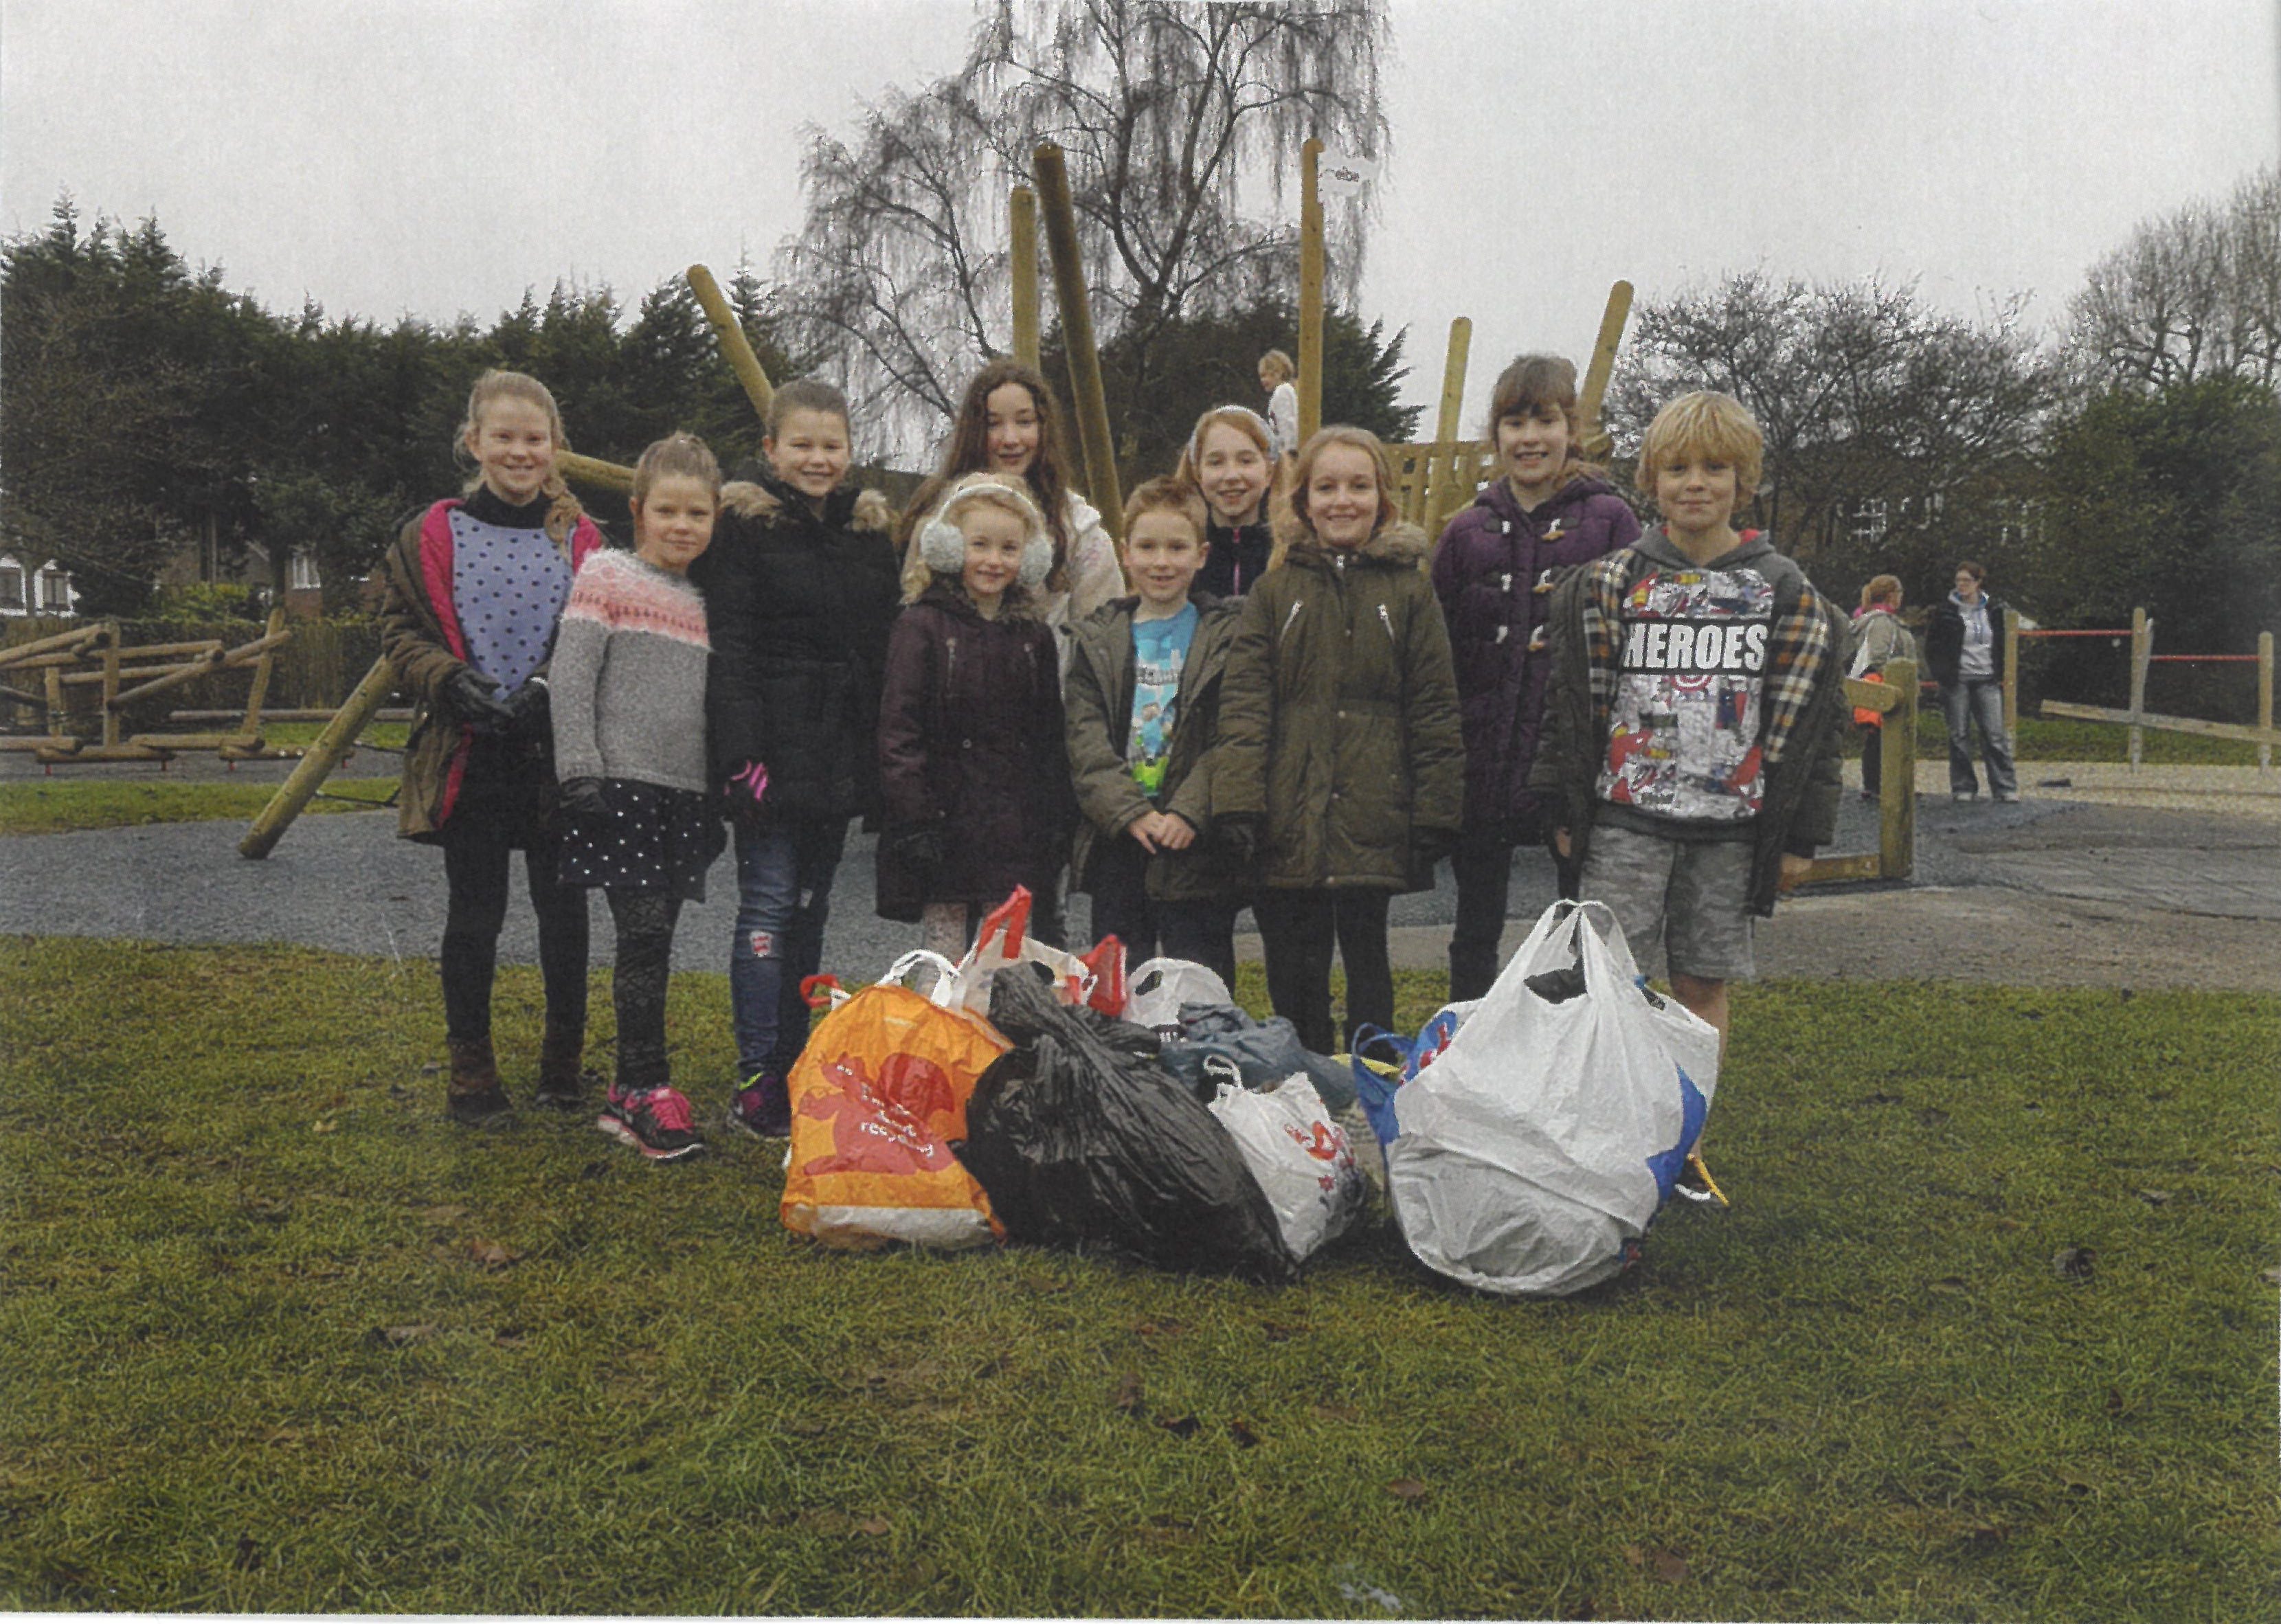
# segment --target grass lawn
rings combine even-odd
[[[2127,728],[2095,722],[2022,715],[2019,720],[2014,742],[2015,760],[2030,762],[2122,762],[2129,760]],[[2142,762],[2151,764],[2256,766],[2257,746],[2235,741],[2150,729],[2143,731]],[[1919,752],[1927,760],[1946,760],[1947,733],[1937,704],[1929,701],[1919,712]]]
[[[280,784],[250,779],[241,782],[183,781],[155,778],[125,779],[44,778],[0,785],[0,835],[33,835],[142,824],[216,819],[251,819],[274,797]],[[308,803],[303,815],[371,809],[339,796],[378,805],[397,790],[397,777],[334,777],[323,785],[324,793]]]
[[[335,1611],[2158,1620],[2272,1618],[2281,1607],[2275,1415],[2277,1001],[2245,996],[1789,984],[1738,990],[1736,1041],[1710,1140],[1732,1213],[1673,1212],[1631,1274],[1567,1302],[1504,1302],[1453,1289],[1412,1264],[1384,1217],[1281,1291],[1019,1249],[963,1256],[825,1254],[780,1229],[777,1158],[746,1141],[691,1166],[647,1166],[576,1119],[476,1136],[442,1121],[436,989],[424,970],[312,952],[0,940],[0,1607]],[[723,978],[686,975],[675,987],[680,1071],[709,1118],[729,1061]],[[535,971],[510,970],[499,1004],[510,1089],[528,1097],[539,997]],[[1403,982],[1405,1021],[1431,1009],[1439,978]]]

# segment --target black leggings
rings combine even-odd
[[[1345,1035],[1350,1047],[1352,1031],[1364,1024],[1392,1028],[1394,1002],[1388,933],[1390,892],[1374,889],[1327,889],[1309,891],[1266,890],[1256,895],[1252,907],[1262,937],[1270,997],[1275,1013],[1291,1019],[1305,1048],[1326,1055],[1342,1047],[1332,1020],[1329,980],[1334,944],[1347,976]]]
[[[613,980],[613,998],[617,1025],[616,1074],[621,1093],[665,1086],[669,1079],[665,1017],[672,939],[681,902],[664,891],[636,892],[613,886],[605,892],[615,929],[615,956]]]
[[[448,888],[447,916],[439,958],[448,1038],[455,1041],[488,1040],[498,944],[508,902],[513,831],[487,821],[460,816],[446,825],[442,840]],[[530,838],[525,850],[525,871],[537,923],[538,954],[545,988],[546,1030],[553,1034],[583,1036],[586,1021],[590,913],[584,891],[558,883],[559,847],[553,839]]]

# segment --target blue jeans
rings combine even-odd
[[[809,1012],[800,990],[802,981],[818,971],[831,885],[845,844],[847,818],[794,819],[762,827],[738,823],[734,834],[739,900],[730,968],[733,1031],[738,1049],[740,1079],[747,1080],[762,1071],[787,1074],[807,1040]]]
[[[1950,781],[1953,794],[1976,794],[1979,792],[1971,752],[1970,727],[1978,726],[1989,789],[1991,796],[2015,798],[2019,788],[2009,740],[2004,727],[2002,683],[1993,678],[1960,679],[1940,688],[1940,699],[1947,727]]]

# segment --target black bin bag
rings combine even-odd
[[[1296,1274],[1269,1203],[1225,1129],[1202,1103],[1151,1058],[1106,1040],[1101,1026],[1056,1002],[1045,986],[1030,976],[1001,975],[991,990],[990,1021],[1014,1047],[984,1071],[967,1108],[968,1136],[956,1152],[988,1195],[993,1210],[1015,1241],[1070,1249],[1113,1250],[1164,1268],[1283,1283]]]

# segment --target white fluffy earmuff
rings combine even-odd
[[[1043,584],[1050,571],[1053,560],[1053,549],[1050,540],[1041,533],[1033,533],[1025,544],[1017,577],[1019,584],[1027,589],[1036,589]]]
[[[922,561],[932,570],[939,575],[956,576],[963,571],[965,552],[965,542],[962,531],[947,518],[939,515],[927,521],[921,529],[919,538]]]

